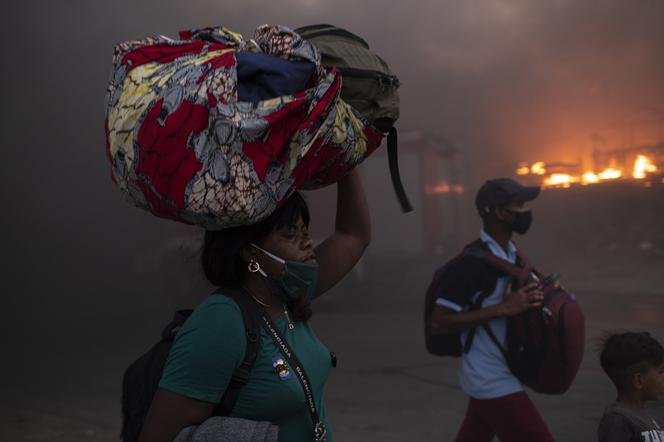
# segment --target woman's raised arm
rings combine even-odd
[[[371,241],[371,223],[368,206],[358,170],[353,170],[337,183],[337,208],[335,228],[334,233],[321,243],[315,250],[320,269],[319,294],[326,292],[343,278],[356,264]]]

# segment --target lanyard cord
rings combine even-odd
[[[326,429],[321,421],[316,408],[310,381],[302,365],[287,342],[278,331],[272,320],[263,312],[260,312],[266,329],[272,338],[274,343],[278,348],[296,374],[305,394],[307,408],[311,417],[314,427],[314,440],[317,442],[324,442],[326,439]]]

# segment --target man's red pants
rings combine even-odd
[[[524,391],[498,398],[483,400],[470,398],[465,418],[455,440],[457,442],[491,442],[496,435],[501,442],[554,442],[553,437],[538,411]]]

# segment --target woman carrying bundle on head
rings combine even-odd
[[[333,363],[333,356],[315,334],[308,321],[312,313],[310,302],[331,288],[352,269],[369,243],[370,235],[369,212],[358,173],[354,170],[338,182],[336,230],[319,245],[315,247],[308,233],[309,214],[305,200],[296,192],[269,217],[258,224],[206,232],[202,257],[203,268],[209,281],[221,287],[220,293],[208,297],[194,312],[178,333],[143,429],[141,441],[170,441],[185,427],[203,422],[214,413],[224,394],[235,370],[243,361],[246,349],[245,328],[241,311],[234,299],[224,295],[225,290],[240,291],[265,312],[278,333],[287,341],[306,373],[322,428],[326,430],[327,441],[332,440],[327,423],[324,395],[324,387]],[[261,327],[259,349],[247,382],[241,389],[229,416],[269,422],[279,426],[279,441],[314,441],[312,420],[298,375],[277,346],[273,345],[274,339],[266,327]]]
[[[395,173],[396,133],[391,124],[398,118],[397,78],[380,71],[362,70],[358,80],[364,85],[342,91],[341,72],[324,63],[316,46],[286,27],[263,25],[249,41],[223,27],[181,32],[179,41],[160,36],[116,45],[113,73],[108,87],[106,120],[107,152],[113,179],[134,204],[164,218],[201,226],[206,230],[201,262],[207,279],[220,288],[200,304],[187,318],[186,314],[165,330],[162,341],[127,370],[123,389],[124,441],[162,441],[195,442],[211,431],[217,440],[253,441],[260,432],[263,441],[331,441],[324,401],[324,386],[335,359],[310,328],[311,302],[339,282],[357,262],[370,241],[370,222],[367,204],[358,173],[352,169],[377,149],[388,130],[392,135],[390,168]],[[338,195],[335,231],[317,247],[309,237],[309,210],[298,189],[314,189],[337,183]],[[330,46],[352,45],[375,70],[388,67],[355,37]],[[354,85],[350,75],[361,71],[349,69],[347,85]],[[351,107],[342,97],[355,100]]]

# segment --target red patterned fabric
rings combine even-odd
[[[354,110],[340,98],[341,79],[334,68],[322,68],[317,49],[286,27],[265,25],[258,28],[250,42],[223,27],[181,32],[181,41],[160,36],[116,45],[113,70],[106,98],[106,153],[111,164],[112,178],[134,203],[158,216],[215,229],[258,222],[266,217],[296,189],[315,189],[333,183],[362,161],[380,145],[383,134],[364,122]],[[261,52],[291,61],[312,63],[315,67],[309,88],[293,94],[253,103],[238,101],[237,60],[235,54],[239,51]]]

